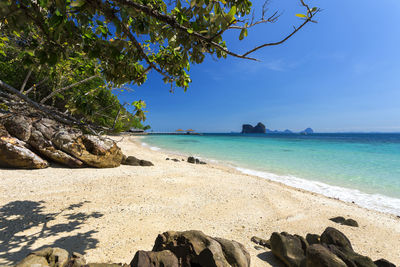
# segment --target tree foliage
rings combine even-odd
[[[29,44],[26,55],[26,61],[45,63],[52,65],[69,58],[71,53],[82,52],[88,57],[99,60],[101,71],[107,81],[119,85],[129,82],[134,82],[140,85],[146,80],[147,73],[152,69],[161,74],[165,82],[187,89],[191,80],[188,74],[190,64],[202,62],[207,54],[220,58],[229,55],[251,60],[250,54],[263,47],[278,44],[284,41],[313,19],[319,9],[310,7],[300,0],[306,14],[301,17],[304,21],[287,36],[278,42],[261,44],[241,55],[229,50],[222,34],[228,30],[240,30],[239,39],[246,37],[248,29],[258,24],[275,22],[278,16],[276,12],[267,18],[263,9],[261,20],[245,19],[251,14],[252,3],[248,0],[176,0],[170,3],[161,0],[5,0],[0,3],[0,28],[7,28],[14,34],[29,33]]]
[[[56,64],[49,66],[45,65],[31,66],[27,67],[24,55],[26,49],[17,42],[12,42],[9,40],[6,47],[2,50],[6,52],[0,55],[0,79],[15,88],[20,89],[20,92],[24,94],[34,101],[50,105],[73,116],[83,123],[88,123],[106,127],[111,129],[116,132],[126,130],[132,127],[139,128],[145,127],[139,121],[145,119],[145,112],[142,110],[135,116],[128,112],[125,105],[121,105],[116,95],[112,92],[114,88],[110,84],[106,83],[99,70],[98,62],[94,59],[89,59],[80,54],[74,56],[70,56],[67,60],[61,60]],[[60,90],[60,89],[68,88],[68,90]]]

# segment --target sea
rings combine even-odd
[[[254,175],[294,187],[299,188],[348,202],[352,202],[366,208],[393,214],[400,216],[400,134],[374,133],[325,133],[304,135],[298,134],[216,134],[210,133],[199,135],[149,135],[142,139],[143,145],[148,146],[154,150],[160,150],[198,157],[204,160],[228,165],[243,173]]]

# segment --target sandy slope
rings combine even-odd
[[[302,235],[309,233],[321,233],[328,226],[333,226],[344,232],[351,240],[356,251],[371,256],[374,260],[383,257],[400,265],[400,219],[395,216],[367,210],[353,205],[288,187],[256,177],[242,174],[226,167],[213,165],[195,165],[184,162],[165,161],[166,153],[152,151],[134,142],[134,138],[126,138],[119,143],[126,154],[153,161],[155,167],[141,167],[123,166],[113,169],[77,169],[51,168],[43,170],[0,170],[0,264],[13,264],[32,250],[45,246],[58,246],[85,254],[89,262],[120,262],[129,263],[138,249],[151,250],[156,235],[167,230],[181,230],[198,229],[209,235],[237,240],[246,246],[252,257],[252,266],[276,265],[269,250],[256,249],[249,239],[254,235],[266,238],[274,231],[285,231]],[[359,228],[338,225],[328,220],[331,216],[350,216],[359,222]]]

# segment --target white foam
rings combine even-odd
[[[282,176],[271,173],[253,170],[237,167],[237,170],[243,173],[253,175],[273,181],[279,182],[295,188],[303,189],[309,191],[330,197],[339,199],[346,202],[353,202],[358,205],[365,208],[376,210],[381,212],[385,212],[397,215],[400,215],[400,199],[390,197],[378,194],[370,194],[364,193],[358,190],[329,185],[321,182],[303,179],[293,176]]]

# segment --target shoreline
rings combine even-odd
[[[395,216],[359,207],[355,205],[258,177],[241,173],[234,169],[213,163],[202,165],[181,162],[166,161],[165,157],[173,155],[143,147],[135,137],[114,137],[125,154],[152,161],[155,166],[151,167],[122,166],[110,169],[70,169],[55,167],[33,171],[0,169],[0,265],[13,265],[31,251],[48,246],[55,246],[84,254],[88,262],[116,262],[129,263],[137,250],[151,250],[157,235],[165,231],[200,230],[207,235],[235,240],[243,244],[251,255],[252,266],[277,266],[276,261],[268,249],[257,249],[249,239],[254,236],[268,239],[272,233],[285,231],[292,234],[321,233],[328,226],[334,227],[343,232],[351,241],[356,252],[370,257],[374,260],[384,258],[396,264],[400,263],[400,255],[396,248],[400,247],[400,219]],[[336,224],[328,219],[337,216],[351,217],[359,223],[359,227],[352,227]]]
[[[146,137],[139,137],[133,136],[134,142],[152,151],[156,151],[170,155],[173,155],[183,157],[193,156],[219,166],[229,168],[239,172],[239,173],[268,180],[270,182],[275,182],[281,185],[326,197],[331,199],[335,199],[350,204],[354,204],[358,207],[363,208],[367,210],[395,216],[396,218],[400,218],[400,198],[392,197],[376,193],[372,194],[363,192],[357,189],[349,188],[336,185],[332,185],[314,180],[310,180],[289,175],[281,175],[249,168],[245,168],[233,163],[226,162],[219,160],[206,158],[182,152],[163,149],[144,142],[139,142]],[[378,205],[384,201],[385,205]]]

